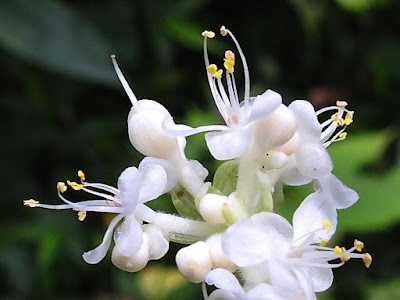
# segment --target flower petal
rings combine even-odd
[[[331,202],[322,192],[314,192],[305,198],[293,215],[293,226],[294,234],[293,239],[295,245],[300,245],[307,238],[307,244],[318,243],[323,239],[329,240],[336,231],[337,221],[337,213]],[[330,221],[332,226],[330,231],[323,230],[323,220],[326,219]],[[315,232],[311,237],[309,234],[315,231]]]
[[[168,134],[172,136],[179,137],[184,137],[193,135],[198,133],[210,131],[225,131],[229,129],[230,128],[224,125],[212,125],[200,126],[196,128],[181,124],[175,124],[172,118],[165,118],[162,124],[162,127],[164,131]]]
[[[303,290],[305,295],[306,300],[317,300],[314,290],[313,282],[312,281],[309,274],[303,269],[297,268],[292,268],[293,273],[295,274],[297,278],[299,283]]]
[[[328,196],[331,200],[336,209],[343,209],[347,208],[351,206],[358,201],[359,197],[358,193],[345,185],[340,181],[337,177],[330,173],[318,179],[315,185],[315,189],[319,190]]]
[[[314,179],[318,179],[323,176],[330,173],[333,169],[333,165],[329,154],[325,148],[319,143],[304,142],[299,148],[295,154],[298,169],[301,175]]]
[[[260,283],[257,285],[249,291],[247,293],[248,299],[267,300],[284,300],[288,298],[283,298],[283,295],[279,295],[274,287],[265,283]]]
[[[145,170],[151,168],[151,165],[158,165],[164,168],[165,171],[167,176],[167,181],[165,189],[163,193],[169,192],[173,187],[175,187],[178,181],[179,177],[179,172],[177,168],[171,163],[167,160],[158,158],[150,157],[145,157],[140,163],[138,169],[141,170]]]
[[[149,260],[157,260],[163,257],[168,251],[169,247],[169,243],[167,239],[165,237],[161,229],[154,225],[145,225],[145,232],[146,238],[148,242],[149,252]]]
[[[213,270],[208,273],[205,279],[205,282],[209,285],[213,285],[218,288],[223,290],[229,292],[236,294],[245,294],[245,293],[238,280],[232,273],[226,270],[221,268],[218,268]]]
[[[310,102],[303,100],[296,100],[291,103],[288,108],[293,111],[296,117],[298,125],[297,131],[300,136],[302,140],[306,141],[315,142],[320,142],[321,132],[322,132],[322,128],[316,116],[314,108]]]
[[[140,171],[143,175],[142,184],[140,187],[139,194],[138,198],[140,203],[144,203],[148,201],[153,200],[157,198],[162,195],[165,191],[167,186],[167,174],[164,168],[157,164],[149,164],[147,165],[143,165]]]
[[[304,185],[309,183],[313,180],[304,176],[299,173],[298,169],[288,169],[290,170],[283,171],[280,175],[280,180],[287,185],[294,186],[299,186]]]
[[[302,292],[301,287],[297,279],[293,274],[290,268],[286,266],[282,261],[272,259],[268,261],[268,267],[270,272],[271,280],[271,284],[275,287],[279,289],[284,289],[287,294],[296,294]]]
[[[227,160],[236,158],[243,154],[247,149],[251,141],[252,137],[250,127],[245,128],[237,128],[222,132],[212,132],[205,135],[206,142],[210,152],[216,160]]]
[[[275,213],[269,212],[260,212],[262,213],[254,214],[251,218],[251,220],[256,222],[260,224],[263,224],[268,231],[270,238],[276,241],[280,240],[284,243],[291,243],[293,238],[293,229],[291,224],[283,217]]]
[[[143,233],[140,225],[133,214],[126,216],[124,222],[115,230],[114,235],[115,247],[117,247],[119,252],[124,256],[128,257],[132,256],[137,253],[141,246],[143,242]]]
[[[249,103],[249,107],[251,113],[247,121],[249,123],[258,119],[264,117],[279,107],[282,102],[282,98],[280,94],[272,90],[268,89],[268,90],[254,98],[252,102]],[[243,108],[247,105],[244,104]]]
[[[111,221],[106,231],[101,244],[94,249],[89,251],[85,252],[82,256],[86,263],[91,264],[96,264],[100,262],[106,255],[111,243],[112,235],[113,230],[116,225],[123,217],[123,215],[119,214]]]
[[[264,225],[258,223],[252,220],[239,220],[228,228],[222,236],[221,243],[222,249],[227,258],[229,259],[237,265],[243,267],[254,265],[266,260],[271,255],[271,247],[273,247],[270,242],[271,239],[268,235],[268,233]]]
[[[129,167],[124,170],[121,174],[118,179],[118,188],[120,192],[121,202],[124,209],[126,213],[130,213],[135,209],[139,202],[138,194],[142,183],[142,176],[136,167]]]
[[[327,267],[323,268],[315,267],[306,267],[305,270],[309,275],[313,283],[314,291],[317,292],[321,292],[326,290],[331,287],[331,286],[333,282],[333,272],[331,268],[329,268],[329,264],[327,262]]]

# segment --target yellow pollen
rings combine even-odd
[[[67,190],[67,187],[64,182],[58,182],[57,184],[57,188],[58,192],[63,193]]]
[[[220,34],[223,36],[226,36],[228,33],[227,28],[226,30],[225,26],[221,26],[220,30]]]
[[[320,243],[319,244],[320,246],[324,246],[330,241],[326,239],[321,239]]]
[[[224,66],[228,72],[232,74],[234,71],[234,69],[235,61],[230,59],[225,59]]]
[[[331,118],[333,121],[338,121],[339,120],[338,115],[338,113],[336,113],[332,115]]]
[[[350,125],[353,121],[353,119],[354,111],[349,111],[346,115],[344,121],[346,125]]]
[[[337,122],[339,126],[344,126],[345,124],[345,122],[343,118],[338,118]]]
[[[323,219],[322,222],[323,229],[325,229],[328,234],[332,229],[332,223],[327,219]]]
[[[85,175],[83,171],[81,170],[79,170],[78,173],[78,175],[83,182],[85,179]]]
[[[82,184],[75,183],[77,182],[72,182],[68,180],[67,179],[67,184],[72,188],[75,190],[80,190],[84,187],[83,186]]]
[[[218,71],[211,75],[215,78],[218,79],[220,79],[222,76],[223,70],[221,69],[218,70]]]
[[[345,140],[347,136],[347,132],[341,132],[343,133],[339,134],[339,139],[341,140]]]
[[[211,38],[211,39],[215,37],[215,33],[214,32],[205,30],[205,31],[202,32],[202,36],[206,38]]]
[[[33,199],[28,199],[30,200],[25,200],[23,201],[23,205],[24,205],[31,208],[36,207],[39,203],[40,202]]]
[[[211,75],[212,73],[212,75],[216,73],[218,69],[216,65],[214,64],[209,64],[211,65],[207,66],[207,70]]]
[[[363,261],[365,265],[365,267],[369,268],[371,265],[372,261],[372,257],[369,253],[365,253],[363,257],[362,258]]]
[[[85,211],[79,211],[78,214],[78,220],[80,221],[84,221],[85,217],[86,219],[87,212]]]
[[[225,50],[225,59],[230,60],[235,60],[235,55],[231,50],[227,50],[226,52]]]
[[[338,255],[339,254],[343,253],[343,249],[341,247],[337,246],[336,245],[333,252]]]
[[[337,101],[336,104],[336,106],[343,108],[347,106],[349,104],[345,101]]]
[[[358,252],[361,252],[364,247],[364,243],[356,239],[355,238],[354,245],[354,246]]]

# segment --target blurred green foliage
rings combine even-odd
[[[335,272],[335,283],[330,291],[320,296],[326,299],[399,299],[400,243],[398,237],[400,218],[399,116],[397,110],[400,93],[400,2],[392,0],[307,0],[219,2],[206,0],[152,1],[105,0],[101,1],[11,0],[0,2],[0,52],[2,56],[1,89],[2,136],[1,158],[2,206],[0,224],[0,297],[7,299],[202,299],[200,286],[183,283],[171,268],[178,245],[171,245],[170,253],[160,262],[152,263],[143,271],[133,275],[113,267],[108,257],[98,265],[86,265],[79,254],[98,245],[106,228],[106,217],[90,213],[82,225],[71,211],[29,210],[22,206],[22,200],[31,198],[53,204],[58,203],[55,186],[57,181],[75,177],[78,169],[84,169],[89,180],[114,184],[119,174],[125,167],[138,164],[142,157],[131,146],[127,137],[126,118],[131,106],[112,68],[109,55],[116,54],[120,65],[138,98],[156,99],[168,108],[177,121],[195,126],[218,122],[207,84],[203,60],[201,30],[208,29],[217,31],[224,24],[235,33],[248,59],[252,82],[252,96],[270,87],[282,94],[286,103],[296,99],[308,99],[318,108],[345,98],[356,112],[355,123],[350,126],[348,140],[329,147],[335,166],[334,173],[347,184],[359,192],[361,199],[353,208],[339,212],[338,243],[351,244],[354,238],[362,239],[375,260],[370,270],[365,270],[360,263],[350,262]],[[187,156],[201,161],[213,173],[218,165],[210,157],[201,135],[188,138]],[[228,39],[219,38],[209,42],[212,61],[222,63],[223,50],[234,47]],[[285,188],[286,199],[281,208],[290,220],[291,213],[305,191]],[[151,204],[165,211],[173,211],[169,199],[165,197]],[[170,286],[154,294],[153,287]],[[79,199],[83,195],[70,193],[71,199]],[[239,87],[243,84],[238,70]]]

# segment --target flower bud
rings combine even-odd
[[[162,105],[155,101],[151,100],[140,100],[132,108],[128,117],[128,130],[129,138],[132,144],[138,151],[144,155],[159,158],[168,159],[180,154],[181,152],[180,148],[184,148],[184,143],[178,143],[178,138],[170,136],[162,130],[162,123],[165,118],[171,118],[170,114]],[[184,142],[184,138],[181,138]]]
[[[254,124],[254,140],[256,144],[263,151],[268,151],[276,147],[281,146],[290,140],[296,131],[297,125],[296,119],[294,113],[284,105],[282,103],[277,109],[265,117],[256,121]]]
[[[227,198],[226,196],[214,194],[206,194],[201,198],[199,206],[199,211],[204,220],[208,223],[214,225],[221,224],[225,223],[225,219],[223,215],[223,207],[226,206]]]
[[[295,132],[291,139],[287,142],[281,146],[278,147],[273,150],[285,153],[287,155],[291,155],[295,153],[299,147],[300,143],[300,138],[298,133],[296,132]]]
[[[203,241],[200,241],[179,250],[176,256],[176,263],[179,270],[182,275],[188,280],[194,283],[199,283],[204,281],[207,274],[211,271],[212,263],[209,246]]]
[[[222,250],[221,245],[221,234],[217,234],[212,236],[205,242],[209,245],[210,249],[210,252],[213,265],[213,269],[216,268],[222,268],[230,271],[234,271],[236,268],[235,264],[226,257]]]
[[[142,270],[147,264],[149,260],[149,255],[148,244],[145,238],[138,252],[133,255],[129,257],[124,256],[118,251],[118,247],[114,247],[112,254],[111,260],[114,265],[122,270],[129,272],[136,272]]]
[[[266,157],[263,161],[263,165],[265,169],[269,170],[274,169],[279,169],[281,168],[288,162],[289,158],[285,153],[276,151],[273,151],[266,153]]]

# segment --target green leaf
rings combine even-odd
[[[172,201],[176,209],[181,216],[186,217],[190,219],[197,220],[203,220],[196,207],[194,198],[191,196],[189,192],[180,186],[178,186],[173,189],[170,191]]]
[[[13,54],[27,61],[32,62],[44,68],[63,74],[67,74],[74,77],[108,85],[112,83],[118,83],[110,62],[110,55],[113,54],[107,43],[95,28],[66,6],[54,0],[17,0],[13,1],[0,1],[0,45]]]

